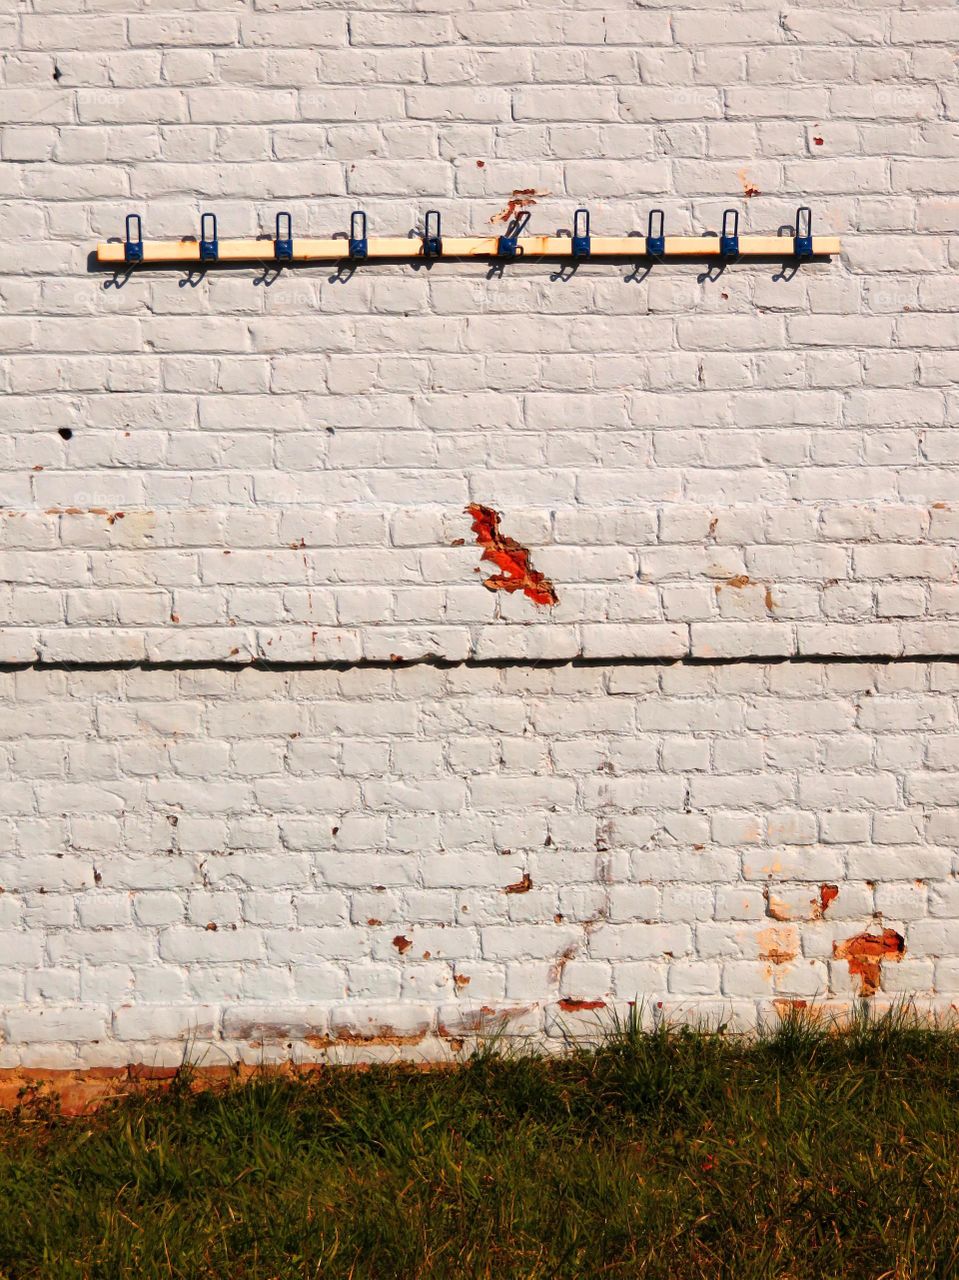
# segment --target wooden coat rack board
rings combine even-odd
[[[202,214],[200,237],[162,241],[143,240],[141,216],[131,213],[126,219],[126,239],[98,243],[97,263],[116,267],[199,262],[207,266],[223,262],[314,262],[344,260],[359,262],[374,259],[445,259],[486,258],[502,261],[543,257],[582,261],[599,258],[664,260],[674,258],[714,258],[729,262],[748,257],[805,260],[840,253],[839,237],[811,235],[811,210],[806,206],[798,209],[795,231],[790,235],[738,235],[738,210],[724,212],[722,233],[703,236],[665,236],[662,210],[653,210],[646,236],[591,236],[588,210],[576,210],[572,235],[521,235],[530,217],[527,211],[516,216],[501,236],[443,237],[439,211],[428,211],[423,235],[406,237],[366,237],[367,217],[361,210],[352,213],[350,235],[330,238],[293,238],[291,214],[277,213],[274,238],[219,240],[215,214]]]

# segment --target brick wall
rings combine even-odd
[[[0,1063],[72,1066],[178,1057],[187,1040],[230,1054],[440,1051],[505,1014],[516,1029],[554,1030],[639,998],[651,1009],[752,1020],[774,1000],[906,992],[946,1006],[959,992],[959,903],[953,891],[959,763],[953,661],[959,654],[956,418],[959,104],[956,6],[635,6],[297,5],[295,0],[213,0],[202,7],[35,0],[0,14],[0,881]],[[436,206],[449,234],[490,233],[518,198],[529,203],[535,232],[569,228],[575,206],[589,204],[595,233],[642,232],[650,205],[663,205],[671,233],[716,230],[724,206],[743,208],[743,231],[774,232],[811,202],[817,231],[843,235],[842,258],[793,270],[774,264],[581,265],[453,263],[286,270],[146,271],[122,281],[88,268],[89,251],[138,210],[149,239],[197,233],[201,209],[217,212],[222,236],[271,234],[276,209],[290,209],[296,235],[342,232],[354,207],[368,211],[371,234],[405,234]]]
[[[296,1050],[310,1056],[365,1035],[437,1051],[506,1016],[514,1029],[560,1033],[645,1000],[649,1014],[690,1012],[749,1024],[769,999],[845,998],[870,987],[870,963],[885,992],[953,996],[959,991],[959,890],[953,873],[959,826],[959,666],[953,663],[731,663],[719,665],[625,665],[255,670],[20,671],[0,679],[5,818],[0,829],[3,1064],[17,1065],[20,1053],[63,1067],[178,1056],[190,1035],[248,1059]]]

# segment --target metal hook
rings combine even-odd
[[[218,257],[218,243],[217,220],[215,215],[211,213],[202,213],[201,218],[200,249],[200,260],[205,261],[216,261]],[[208,220],[212,227],[212,234],[207,233],[207,226]]]
[[[648,222],[645,249],[647,257],[660,258],[665,254],[664,213],[662,209],[658,208],[650,211],[648,218]]]
[[[125,241],[124,254],[126,263],[141,263],[143,259],[142,224],[140,215],[134,213],[126,216],[125,225]],[[131,224],[135,224],[136,234],[131,234]]]
[[[813,256],[811,209],[808,205],[797,208],[793,251],[796,258],[809,258]]]
[[[437,258],[442,256],[441,214],[436,210],[430,210],[425,213],[423,243],[423,256],[429,258]]]
[[[293,256],[292,221],[290,213],[285,211],[276,213],[274,247],[274,255],[277,260],[291,261]],[[284,218],[286,221],[285,236],[281,229],[281,222]]]
[[[582,258],[589,257],[591,252],[590,219],[589,211],[585,208],[579,208],[574,213],[572,241],[572,255],[576,258]]]
[[[531,216],[530,212],[525,210],[515,216],[509,224],[505,234],[498,237],[497,256],[503,258],[514,258],[522,251],[518,248],[517,239],[530,220]]]
[[[739,253],[739,211],[734,209],[728,209],[723,212],[722,230],[720,240],[720,253],[723,258],[731,259],[737,257]]]
[[[368,254],[367,229],[367,217],[364,211],[355,211],[351,214],[349,244],[349,257],[355,259],[365,259]]]

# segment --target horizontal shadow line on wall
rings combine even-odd
[[[66,661],[0,662],[0,674],[30,670],[80,672],[120,670],[155,671],[200,670],[234,671],[255,670],[268,672],[314,670],[346,671],[404,669],[422,666],[440,669],[478,668],[529,669],[628,667],[686,667],[800,665],[860,665],[873,663],[887,666],[911,664],[959,663],[959,653],[895,655],[862,653],[853,655],[754,655],[705,657],[688,655],[680,658],[645,657],[590,657],[537,659],[525,658],[469,658],[460,660],[429,656],[410,660],[364,659],[349,661],[275,661],[257,659],[241,662],[214,660],[151,661],[147,660],[113,661]]]

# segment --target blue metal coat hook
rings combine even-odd
[[[723,258],[730,259],[737,257],[739,253],[739,212],[734,209],[728,209],[723,212],[722,230],[720,238],[720,253]]]
[[[813,252],[811,221],[811,209],[808,205],[797,208],[794,241],[794,256],[800,259],[813,257]]]
[[[201,218],[200,251],[200,260],[205,261],[217,261],[219,252],[217,226],[217,220],[215,215],[211,213],[202,213]]]
[[[349,244],[349,257],[353,259],[365,259],[368,253],[367,234],[367,217],[365,212],[357,210],[351,214]]]
[[[423,256],[429,258],[437,258],[442,256],[441,214],[436,210],[428,210],[425,216],[423,242]]]
[[[279,212],[276,216],[274,246],[274,255],[277,260],[286,261],[292,261],[293,257],[292,221],[290,212]]]
[[[518,249],[517,239],[530,220],[531,215],[529,211],[523,211],[515,216],[507,227],[506,233],[498,237],[497,256],[501,258],[514,258],[523,251]]]
[[[576,258],[585,258],[590,256],[590,214],[586,208],[580,208],[575,211],[574,216],[572,239],[572,255]]]
[[[656,208],[649,212],[646,240],[646,256],[653,258],[661,258],[665,252],[664,215],[664,210]]]
[[[143,263],[142,222],[139,214],[130,214],[126,216],[125,229],[125,238],[124,255],[126,263]],[[135,225],[135,236],[131,231],[131,225]]]

